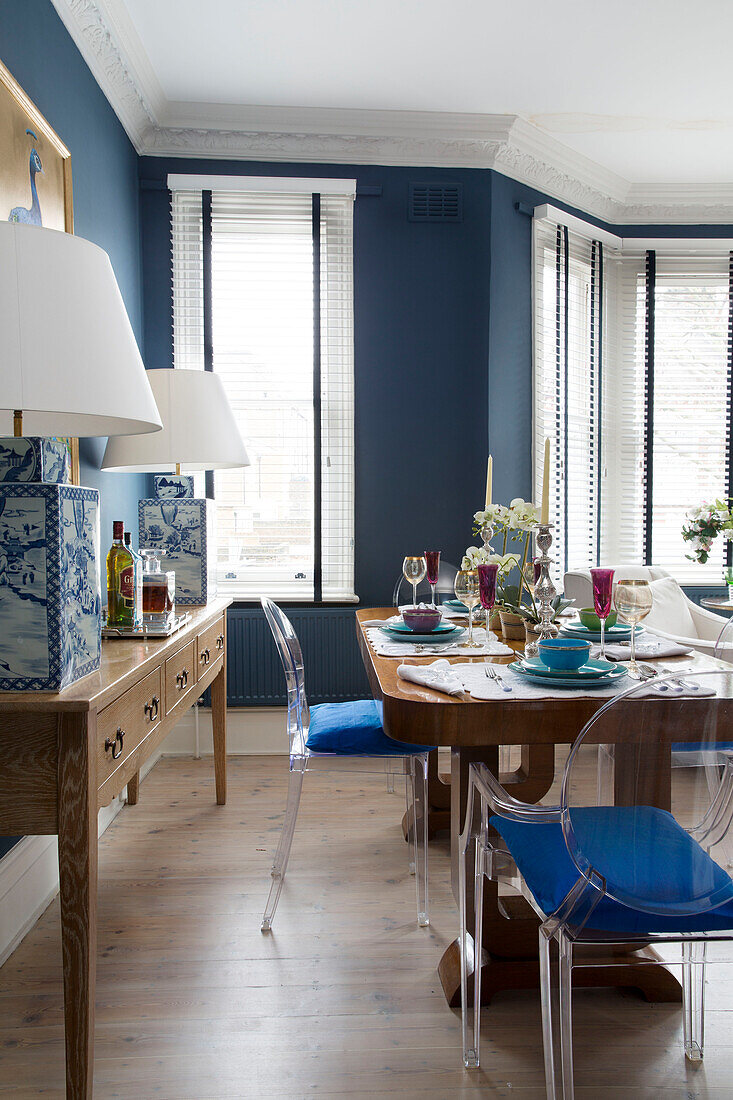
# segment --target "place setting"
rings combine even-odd
[[[455,602],[466,608],[468,627],[451,620],[443,614],[443,605],[439,606],[435,603],[435,591],[439,573],[440,551],[427,551],[422,555],[405,557],[403,564],[403,576],[413,585],[413,605],[399,608],[398,613],[385,620],[366,620],[363,624],[368,639],[378,656],[423,656],[434,653],[471,656],[510,656],[514,651],[499,640],[495,634],[482,627],[474,627],[474,615],[476,607],[491,610],[495,599],[495,578],[492,592],[490,577],[484,577],[483,588],[478,573],[473,570],[457,570],[454,582]],[[427,575],[433,598],[433,605],[417,604],[417,586]]]

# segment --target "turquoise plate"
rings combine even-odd
[[[600,631],[589,630],[578,622],[564,623],[561,628],[561,635],[577,637],[590,641],[600,641]],[[609,642],[628,640],[631,636],[631,627],[627,625],[617,625],[605,630],[605,640]],[[637,635],[643,632],[643,627],[637,625],[635,629]]]
[[[589,658],[587,662],[577,670],[554,670],[545,665],[540,658],[531,658],[521,657],[516,663],[520,664],[526,672],[552,679],[577,679],[581,681],[598,679],[606,676],[619,665],[600,659]]]
[[[551,685],[552,687],[593,689],[611,685],[627,675],[627,669],[621,665],[615,665],[609,673],[594,679],[582,679],[557,676],[549,678],[524,669],[519,662],[514,662],[507,667],[517,675],[526,680],[547,687]]]
[[[392,632],[407,635],[411,635],[415,632],[400,619],[395,619],[387,622],[384,628]],[[454,631],[458,628],[452,623],[440,621],[432,631],[426,632],[432,635],[446,634]]]
[[[379,627],[380,631],[392,642],[444,645],[455,642],[467,634],[467,629],[460,627],[455,627],[448,631],[442,631],[429,634],[419,634],[409,630],[409,638],[405,631],[396,631],[388,627]]]
[[[464,612],[464,613],[468,614],[469,609],[462,601],[455,599],[449,599],[442,602],[444,606],[454,611]]]

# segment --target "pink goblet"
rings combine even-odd
[[[479,580],[479,597],[482,608],[486,611],[486,629],[488,642],[490,615],[495,603],[498,568],[498,563],[480,564],[477,568]]]
[[[432,597],[432,607],[436,608],[436,588],[439,574],[440,556],[441,552],[432,550],[430,551],[425,550],[423,555],[426,562],[426,576],[431,589]]]
[[[600,621],[600,631],[601,635],[600,646],[600,658],[605,660],[605,622],[612,609],[613,584],[614,570],[607,568],[593,568],[590,571],[593,591],[594,609]]]

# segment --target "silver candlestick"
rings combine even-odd
[[[537,632],[540,641],[557,636],[559,632],[557,627],[552,621],[554,613],[552,602],[557,592],[550,576],[550,566],[553,560],[547,553],[552,543],[552,531],[555,525],[539,523],[536,529],[536,547],[541,551],[535,562],[540,566],[539,575],[534,587],[534,594],[535,603],[538,607],[539,621]],[[538,656],[538,642],[530,642],[525,647],[525,655],[529,657]]]

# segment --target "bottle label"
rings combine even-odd
[[[134,567],[131,565],[120,571],[119,580],[120,593],[123,599],[132,601],[134,598]]]

